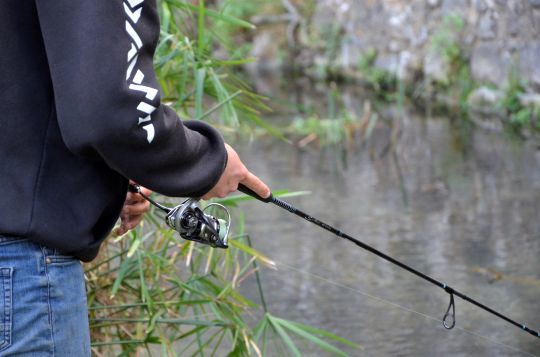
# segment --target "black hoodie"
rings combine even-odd
[[[216,183],[223,171],[227,157],[222,138],[211,126],[199,121],[181,121],[170,108],[161,103],[152,61],[159,34],[159,21],[154,0],[1,0],[0,5],[0,235],[25,238],[88,261],[95,257],[101,243],[116,222],[125,198],[128,178],[165,195],[198,197],[209,191]]]

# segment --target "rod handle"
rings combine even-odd
[[[272,202],[273,196],[271,193],[267,198],[264,198],[260,196],[252,190],[244,185],[243,184],[239,184],[238,189],[239,191],[252,197],[262,202],[267,203]]]

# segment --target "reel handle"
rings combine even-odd
[[[239,184],[238,189],[239,191],[252,197],[256,199],[265,203],[267,203],[272,202],[273,198],[272,192],[267,198],[264,198],[260,196],[252,190],[244,185],[243,184]]]

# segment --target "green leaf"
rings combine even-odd
[[[269,323],[266,314],[265,315],[259,322],[253,330],[254,339],[258,341],[269,325]]]
[[[302,324],[273,317],[275,320],[279,321],[280,325],[294,333],[317,345],[321,348],[327,351],[340,356],[347,356],[347,354],[341,350],[316,336],[316,335],[320,335],[345,344],[351,347],[358,348],[359,346],[343,338],[337,336],[329,332],[310,327]]]
[[[224,106],[223,110],[224,114],[225,123],[230,127],[237,127],[239,124],[238,118],[235,107],[231,101],[238,95],[243,91],[238,91],[231,96],[229,96],[229,92],[221,82],[219,77],[214,70],[210,69],[209,72],[210,78],[217,96],[219,102],[219,106]]]
[[[260,127],[264,129],[270,134],[277,138],[288,142],[288,140],[283,134],[281,130],[277,129],[272,126],[267,122],[256,115],[245,115],[246,119],[247,119],[255,124]]]
[[[370,118],[368,124],[364,137],[364,140],[366,140],[371,137],[372,132],[378,120],[378,116],[375,112]]]
[[[208,9],[207,8],[205,12],[208,17],[211,17],[217,20],[223,21],[232,25],[253,29],[256,29],[255,25],[248,22],[232,16],[223,13]],[[184,3],[178,0],[168,0],[174,3],[181,7],[185,7],[192,11],[197,11],[198,7],[194,5],[188,3]]]
[[[134,240],[134,241],[129,250],[126,257],[131,258],[135,252],[144,241],[155,234],[155,231],[151,231],[141,238],[139,239],[138,240],[136,236]]]
[[[274,330],[282,340],[292,353],[296,356],[300,357],[301,355],[300,351],[298,349],[290,337],[281,326],[279,321],[267,314],[267,318]]]
[[[160,344],[162,343],[161,339],[157,336],[150,335],[146,337],[145,342],[152,344]]]
[[[138,250],[137,253],[137,260],[139,271],[139,275],[141,291],[141,295],[142,301],[148,303],[149,307],[153,309],[153,299],[150,297],[144,274],[145,269],[144,268],[142,260],[141,254]]]
[[[112,287],[111,292],[111,297],[114,297],[118,291],[122,282],[127,274],[128,270],[132,267],[130,265],[132,261],[132,259],[130,258],[125,258],[120,267],[120,269]]]
[[[276,269],[276,263],[259,252],[252,248],[244,244],[243,244],[237,240],[230,240],[229,243],[232,246],[254,257],[262,263],[269,267],[273,269]]]
[[[91,345],[93,347],[107,346],[120,345],[127,345],[125,344],[132,345],[143,344],[146,342],[143,340],[137,340],[133,339],[131,340],[120,340],[104,342],[92,342]]]
[[[167,32],[169,32],[170,21],[171,17],[171,12],[169,6],[165,1],[161,5],[161,14],[160,18],[161,30]]]
[[[289,321],[290,323],[299,327],[313,334],[319,335],[336,341],[344,344],[354,348],[362,348],[362,346],[358,344],[352,342],[346,339],[336,335],[330,332],[305,325],[293,321]]]
[[[232,60],[218,60],[214,61],[215,65],[219,67],[224,66],[233,66],[242,65],[255,62],[258,60],[255,58],[251,57],[249,58],[240,59]]]
[[[204,49],[205,41],[205,16],[206,8],[205,10],[204,0],[199,0],[198,13],[198,44],[197,42],[198,50],[198,56],[199,58],[203,58]]]
[[[206,68],[203,67],[196,69],[195,74],[195,117],[201,117],[203,113],[202,107],[203,103],[204,85],[206,73]]]
[[[224,105],[226,105],[235,98],[243,92],[239,91],[238,91],[225,98],[219,103],[204,113],[204,114],[197,118],[198,120],[202,120],[206,118],[209,115],[219,109]],[[238,120],[236,117],[236,121]]]

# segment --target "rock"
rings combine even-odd
[[[398,56],[395,54],[386,54],[388,55],[380,54],[382,55],[378,55],[375,61],[375,67],[386,71],[394,74],[397,73],[399,61],[398,60]]]
[[[507,73],[509,65],[509,60],[503,56],[501,54],[498,50],[495,42],[482,42],[476,46],[473,50],[471,58],[471,71],[473,79],[477,82],[486,83],[490,83],[496,85],[500,85],[507,81]]]
[[[520,26],[518,21],[515,21],[515,19],[509,19],[509,20],[507,24],[509,36],[518,36],[520,31]]]
[[[416,47],[421,46],[426,43],[429,37],[428,29],[425,25],[420,28],[419,32],[414,34],[414,36],[410,38],[410,42],[413,47]]]
[[[396,40],[391,40],[388,45],[388,48],[390,52],[398,52],[402,49],[402,45]]]
[[[450,68],[449,64],[445,57],[439,52],[432,51],[428,51],[424,59],[423,72],[426,77],[436,82],[447,83],[449,79],[448,76],[449,76]]]
[[[396,71],[396,75],[398,79],[405,81],[411,81],[414,79],[414,75],[421,67],[420,61],[418,55],[409,51],[403,51],[399,54],[398,65]]]
[[[446,15],[455,15],[463,17],[465,17],[466,14],[469,8],[468,0],[443,0],[442,7],[443,13]]]
[[[534,9],[533,12],[532,21],[533,19],[533,24],[534,26],[532,27],[535,34],[540,33],[540,9]]]
[[[474,0],[474,5],[477,11],[481,13],[487,10],[487,6],[483,0]]]
[[[493,89],[484,86],[474,90],[467,99],[467,102],[470,107],[475,108],[489,109],[502,100],[505,94],[501,91]]]
[[[351,36],[344,36],[342,43],[341,49],[338,58],[338,63],[344,68],[353,68],[358,65],[359,58],[361,58],[366,46],[359,40]]]
[[[533,7],[537,7],[540,8],[540,0],[529,0],[529,2]]]
[[[519,96],[520,104],[525,107],[539,108],[540,110],[540,94],[536,93],[524,93]]]
[[[523,78],[526,82],[528,86],[532,89],[536,91],[540,91],[540,42],[536,42],[527,46],[520,51],[519,59],[520,63],[520,71]]]
[[[486,12],[480,19],[476,32],[477,36],[481,39],[486,40],[495,39],[497,32],[497,24],[494,18],[494,14],[491,12]]]

